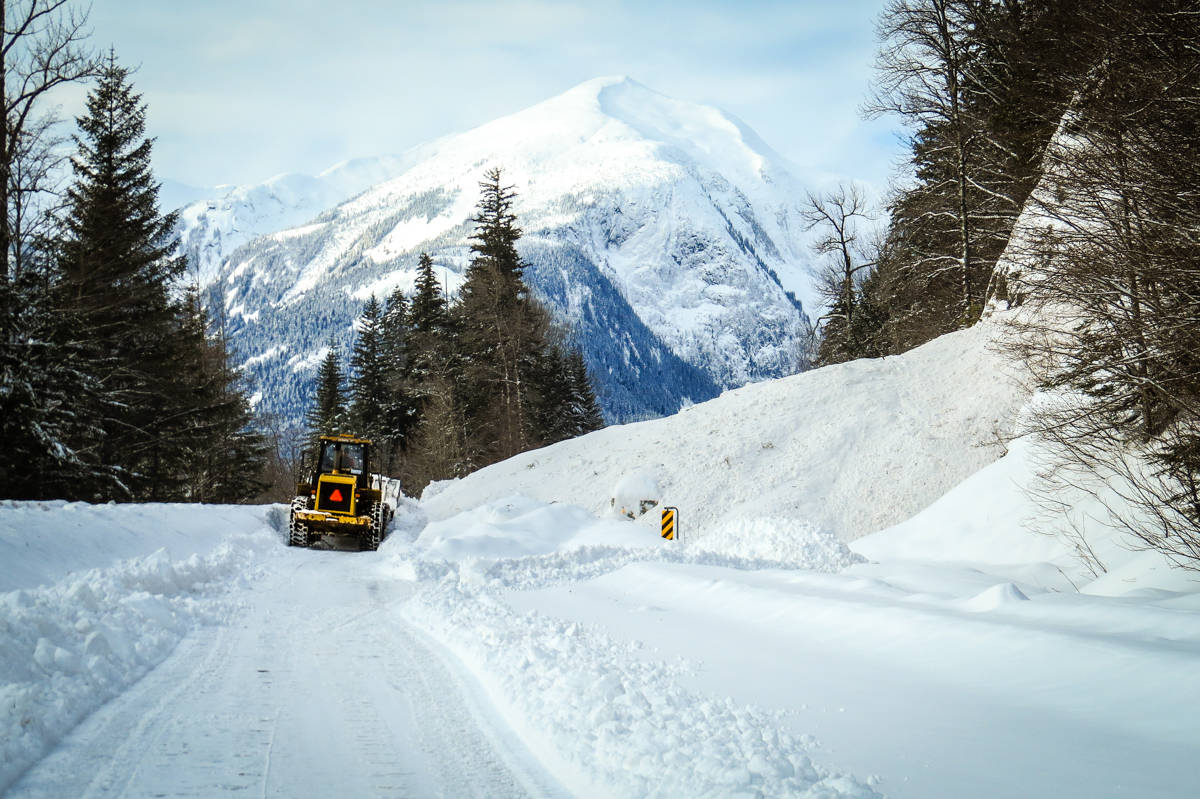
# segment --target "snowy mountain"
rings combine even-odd
[[[515,190],[528,280],[561,320],[568,322],[598,384],[599,398],[610,420],[662,415],[731,387],[793,373],[814,302],[799,206],[805,193],[781,159],[745,125],[716,109],[671,99],[626,78],[595,79],[525,111],[412,150],[380,168],[396,175],[296,226],[320,194],[295,178],[229,193],[224,204],[192,205],[184,211],[183,232],[190,249],[209,252],[207,264],[227,252],[211,290],[225,312],[226,329],[269,410],[294,420],[307,397],[314,369],[330,336],[346,346],[362,301],[412,284],[419,252],[429,251],[452,292],[460,283],[469,258],[467,240],[484,170],[499,165]],[[255,224],[269,224],[287,227],[230,249]]]
[[[217,279],[224,257],[242,245],[261,236],[305,222],[324,210],[402,172],[403,159],[391,155],[342,162],[314,177],[300,174],[283,174],[254,186],[220,186],[207,190],[165,180],[159,196],[164,210],[180,209],[180,244],[201,284],[206,285]]]

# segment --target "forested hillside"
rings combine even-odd
[[[819,364],[901,352],[955,328],[974,324],[986,308],[1012,308],[1012,352],[1025,361],[1046,397],[1027,421],[1057,453],[1046,472],[1069,484],[1084,473],[1115,481],[1138,509],[1118,519],[1145,544],[1193,566],[1200,557],[1200,274],[1200,157],[1200,15],[1189,2],[975,2],[971,0],[894,0],[879,18],[880,49],[870,113],[900,115],[910,125],[910,169],[901,174],[888,201],[889,225],[878,241],[864,241],[861,202],[848,191],[811,199],[813,222],[828,233],[823,247],[830,256],[822,282],[832,310],[823,320]]]

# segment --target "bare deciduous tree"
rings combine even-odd
[[[823,336],[817,358],[823,364],[857,357],[861,348],[856,346],[856,316],[859,306],[859,288],[864,273],[875,265],[864,243],[862,225],[875,221],[858,186],[842,184],[832,191],[817,195],[809,193],[803,216],[808,230],[819,230],[820,234],[812,244],[814,251],[825,258],[818,271],[818,289],[829,310],[816,321]]]
[[[6,213],[0,217],[0,280],[8,279],[14,237],[10,219],[13,166],[22,155],[38,147],[39,134],[44,134],[47,126],[46,118],[38,115],[39,106],[53,88],[97,74],[98,65],[94,55],[84,46],[89,33],[85,28],[88,13],[78,11],[65,0],[0,0],[0,57],[3,63],[0,72],[0,87],[3,91],[5,124],[0,129],[0,193]]]
[[[964,314],[977,302],[979,292],[972,282],[973,253],[972,216],[968,201],[972,188],[971,164],[977,129],[968,119],[966,98],[967,72],[976,43],[968,34],[968,21],[956,0],[892,0],[885,8],[878,25],[881,48],[877,58],[875,92],[865,111],[870,115],[894,114],[924,126],[924,147],[939,150],[935,160],[950,166],[943,179],[955,199],[952,209],[931,207],[924,211],[940,228],[953,223],[958,241],[958,253],[929,254],[927,267],[938,270],[954,269],[958,272]],[[934,184],[939,194],[945,190]]]
[[[1090,5],[1083,14],[1078,47],[1092,58],[1090,66],[1075,78],[1073,107],[1047,156],[1046,177],[1030,205],[1042,228],[1013,249],[1023,263],[1015,278],[1019,292],[1030,299],[1016,341],[1042,387],[1062,396],[1033,417],[1034,426],[1065,468],[1084,469],[1111,482],[1128,511],[1117,518],[1143,544],[1193,568],[1200,563],[1200,193],[1200,167],[1194,154],[1200,150],[1200,101],[1194,89],[1200,82],[1200,21],[1192,3],[1175,0],[1149,10],[1107,0]]]

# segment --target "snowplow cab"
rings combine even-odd
[[[357,538],[361,549],[377,550],[392,512],[384,501],[383,492],[374,486],[370,467],[371,441],[347,435],[328,435],[319,437],[315,452],[306,457],[311,466],[305,480],[298,482],[292,504],[289,528],[289,545],[309,547],[322,535],[348,536]]]

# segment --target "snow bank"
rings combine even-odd
[[[493,699],[535,751],[553,753],[558,778],[576,794],[639,797],[821,796],[828,797],[879,797],[870,787],[844,775],[829,774],[810,760],[805,743],[782,730],[781,721],[770,713],[690,694],[678,687],[678,667],[640,659],[636,647],[618,643],[575,624],[533,615],[521,615],[450,575],[406,608],[406,615],[450,647],[482,680]]]
[[[0,792],[93,710],[113,698],[163,660],[194,625],[223,619],[228,609],[221,595],[230,582],[250,577],[255,554],[279,542],[265,508],[206,508],[194,506],[91,506],[62,503],[2,503],[0,519],[4,552],[0,573],[4,585],[23,584],[27,586],[0,594]],[[71,573],[50,584],[29,585],[61,574],[67,566],[78,567],[92,562],[105,566]],[[221,528],[239,523],[252,534],[221,533]],[[121,561],[120,553],[149,552]]]
[[[0,592],[57,582],[73,572],[106,567],[124,559],[142,557],[162,548],[172,559],[213,552],[230,532],[253,529],[263,524],[264,508],[239,506],[104,504],[0,501]]]
[[[608,511],[613,488],[635,468],[654,475],[663,503],[680,508],[682,537],[701,538],[716,531],[721,520],[743,516],[800,519],[849,541],[907,519],[1003,453],[998,440],[1009,432],[1028,393],[1016,380],[1003,357],[989,348],[997,327],[989,321],[940,338],[901,356],[842,364],[736,390],[663,419],[613,427],[505,460],[458,481],[431,485],[422,502],[431,519],[445,519],[485,501],[517,494],[576,505],[595,513]]]
[[[618,517],[599,518],[581,508],[512,495],[427,526],[413,542],[394,535],[380,548],[393,572],[418,580],[418,596],[399,611],[450,649],[477,676],[500,711],[568,789],[581,795],[645,797],[771,796],[878,797],[869,785],[821,768],[808,756],[812,742],[790,734],[777,714],[692,693],[679,687],[684,666],[648,659],[638,644],[619,643],[595,630],[538,614],[516,612],[503,598],[513,592],[582,581],[644,562],[697,563],[747,569],[789,565],[831,571],[858,560],[841,542],[806,525],[762,518],[746,524],[744,532],[773,536],[774,545],[743,543],[736,525],[700,544],[662,541],[652,526]]]
[[[1045,454],[1030,436],[1013,441],[1007,455],[968,478],[909,520],[851,543],[852,550],[874,561],[938,563],[973,567],[997,575],[1006,575],[1035,587],[1111,596],[1133,596],[1167,592],[1175,594],[1200,592],[1200,573],[1175,567],[1157,552],[1143,551],[1125,530],[1113,522],[1108,507],[1119,509],[1126,503],[1117,487],[1094,476],[1078,476],[1048,485],[1044,482]],[[1055,507],[1046,508],[1041,500],[1049,490]]]
[[[730,520],[718,526],[713,533],[700,540],[695,546],[695,550],[742,559],[772,562],[780,568],[802,569],[834,573],[866,559],[854,553],[840,539],[805,522],[781,518],[750,517]]]

